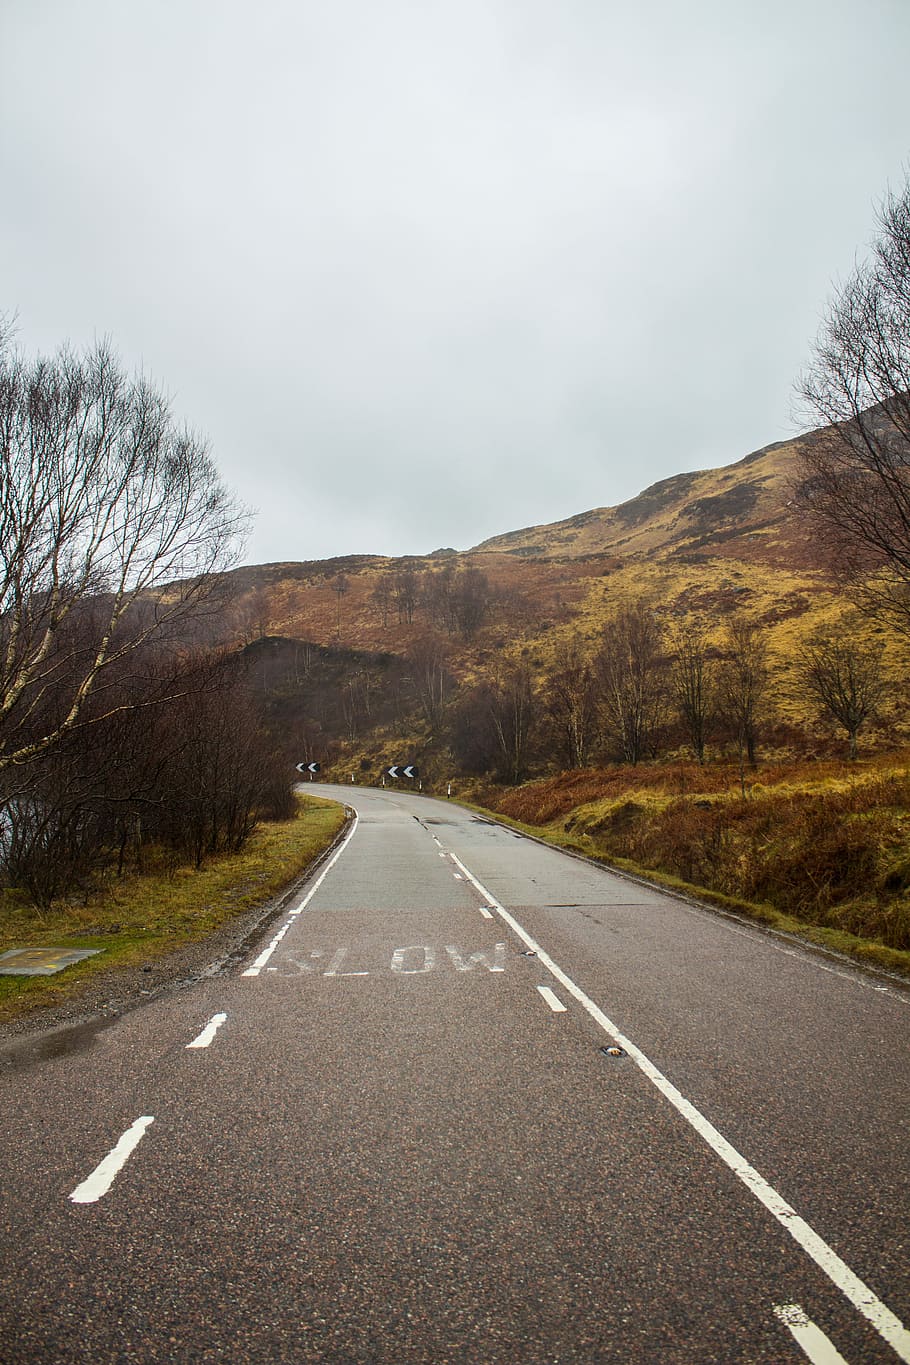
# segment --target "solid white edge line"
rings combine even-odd
[[[153,1120],[154,1116],[142,1116],[134,1121],[130,1128],[122,1135],[115,1146],[102,1160],[90,1175],[76,1187],[69,1197],[72,1202],[80,1204],[93,1203],[107,1193],[117,1175]]]
[[[553,1012],[563,1012],[568,1009],[551,988],[547,986],[538,985],[536,988]]]
[[[910,1332],[897,1317],[760,1174],[682,1094],[556,963],[453,853],[452,857],[482,897],[538,958],[540,962],[574,997],[594,1021],[622,1047],[639,1068],[783,1227],[901,1358],[910,1365]]]
[[[848,1365],[847,1361],[837,1350],[825,1333],[810,1319],[798,1303],[774,1305],[774,1313],[781,1323],[786,1326],[803,1352],[813,1365]]]
[[[257,977],[290,927],[292,922],[306,907],[322,883],[344,852],[356,831],[359,821],[359,815],[355,812],[353,824],[344,840],[305,897],[295,909],[291,911],[287,921],[278,932],[267,947],[241,975],[245,977]]]
[[[199,1035],[191,1042],[186,1045],[186,1049],[198,1049],[207,1048],[213,1040],[218,1029],[227,1019],[227,1013],[217,1013],[211,1019]]]

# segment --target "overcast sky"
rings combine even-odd
[[[873,237],[875,205],[888,185],[900,188],[910,156],[909,0],[265,0],[0,0],[0,312],[18,313],[18,344],[29,352],[110,337],[128,368],[142,367],[172,395],[176,414],[207,436],[227,483],[259,511],[246,562],[467,547],[490,535],[621,501],[668,474],[729,463],[792,432],[793,386],[832,290]]]

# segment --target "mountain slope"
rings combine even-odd
[[[799,451],[818,434],[810,433],[795,440],[770,445],[720,469],[686,473],[660,481],[620,506],[599,508],[547,525],[527,528],[491,538],[470,550],[394,558],[368,555],[241,568],[227,577],[228,620],[225,638],[246,642],[267,635],[352,650],[405,655],[430,631],[443,640],[448,665],[460,680],[485,674],[505,652],[519,652],[543,668],[559,642],[578,635],[592,640],[618,605],[640,597],[651,603],[668,625],[691,619],[710,632],[721,632],[733,612],[744,612],[768,631],[769,648],[786,658],[806,632],[839,613],[841,605],[826,567],[826,550],[809,536],[791,497],[800,475]],[[432,606],[433,588],[444,576],[476,569],[489,587],[489,608],[481,627],[467,639],[443,623]],[[396,584],[407,575],[417,582],[413,613],[403,616],[396,606]]]
[[[790,505],[792,484],[798,476],[797,458],[800,446],[812,436],[766,446],[732,465],[713,470],[681,474],[658,482],[620,506],[595,509],[551,524],[526,528],[489,539],[474,547],[473,553],[506,553],[530,559],[560,557],[579,558],[593,554],[632,557],[673,555],[689,559],[720,554],[725,558],[755,563],[780,563],[790,567],[816,567],[816,556],[800,531],[799,520]]]

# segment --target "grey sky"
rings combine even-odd
[[[901,186],[910,154],[910,7],[905,0],[468,0],[258,0],[1,0],[0,30],[0,311],[19,312],[19,342],[27,351],[110,336],[129,368],[141,365],[173,395],[176,413],[206,434],[227,481],[260,512],[246,560],[305,559],[353,552],[420,553],[624,500],[661,476],[727,463],[791,432],[792,381],[805,360],[826,299],[873,235],[875,204],[888,184]]]

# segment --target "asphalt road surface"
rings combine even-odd
[[[112,1022],[4,1045],[1,1057],[3,1194],[0,1203],[0,1358],[5,1362],[648,1362],[800,1362],[910,1362],[908,992],[897,985],[537,844],[453,805],[399,792],[317,787],[354,804],[359,816],[346,840],[240,966],[155,998]]]

